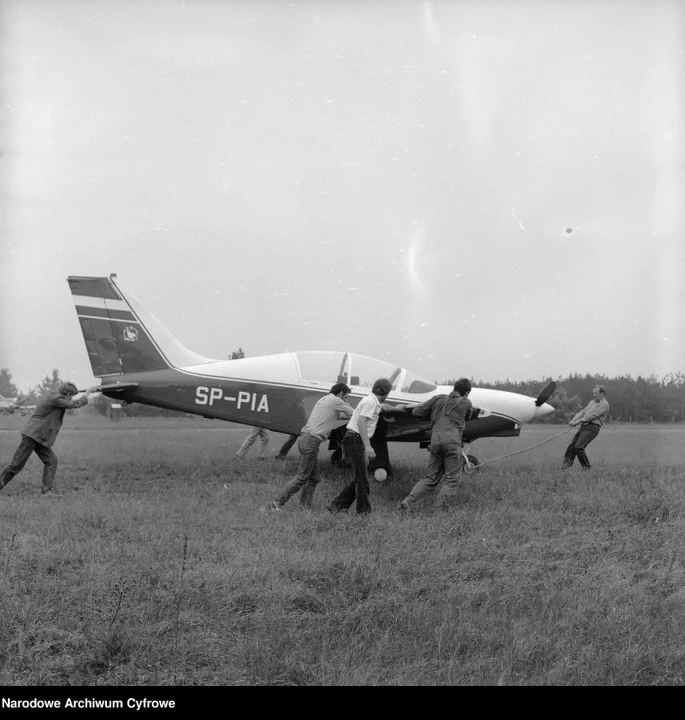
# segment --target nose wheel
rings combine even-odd
[[[462,470],[463,473],[470,475],[474,473],[482,463],[477,457],[469,452],[469,445],[464,444],[462,451],[462,455],[464,459]]]
[[[465,455],[465,460],[463,468],[463,472],[469,475],[474,473],[479,467],[482,463],[476,456],[472,455]]]

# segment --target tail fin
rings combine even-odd
[[[212,361],[186,349],[151,315],[130,296],[126,297],[116,282],[116,274],[109,277],[87,277],[69,276],[68,280],[91,363],[93,375],[99,377],[155,370],[185,365],[193,365]],[[155,330],[155,338],[151,335],[150,328]]]

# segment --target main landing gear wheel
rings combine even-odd
[[[465,456],[465,461],[462,470],[464,474],[470,475],[474,473],[482,463],[476,456],[469,454]]]

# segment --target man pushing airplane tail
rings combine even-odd
[[[65,411],[69,409],[77,409],[86,405],[91,394],[100,390],[97,386],[88,388],[78,400],[73,399],[80,391],[72,382],[64,382],[54,391],[40,399],[34,412],[21,430],[22,440],[11,461],[0,473],[0,491],[23,469],[32,453],[35,452],[44,464],[42,480],[42,494],[60,497],[55,491],[55,480],[58,463],[57,457],[51,449],[61,428]]]

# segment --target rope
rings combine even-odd
[[[473,469],[479,468],[483,466],[501,459],[527,452],[561,436],[571,430],[577,429],[574,427],[568,427],[563,431],[535,445],[525,449],[517,451],[495,458],[486,461],[474,466]]]

